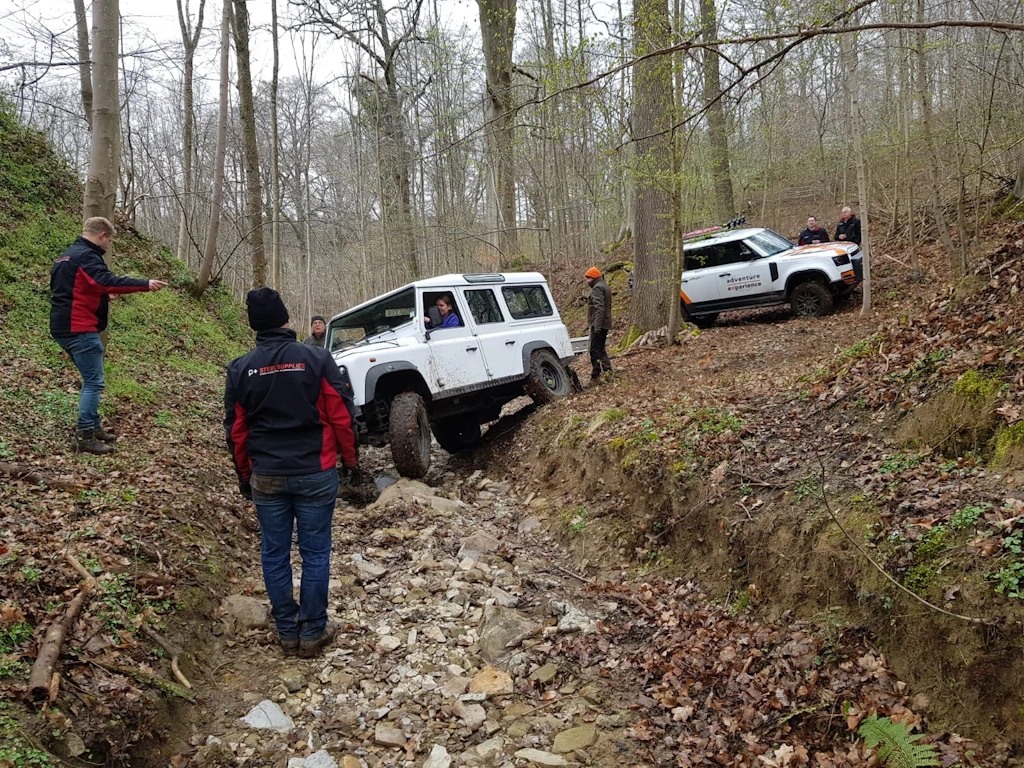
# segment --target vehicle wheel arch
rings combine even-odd
[[[796,286],[804,282],[810,281],[817,282],[826,287],[830,286],[831,282],[825,273],[816,269],[809,269],[792,273],[787,279],[785,293],[787,300],[791,297],[792,293]]]
[[[551,344],[545,341],[537,340],[526,343],[522,349],[522,356],[523,372],[524,376],[529,374],[531,366],[531,359],[534,352],[545,349],[551,351],[557,359],[558,356]]]
[[[406,361],[396,361],[373,366],[367,372],[365,382],[365,394],[364,398],[367,403],[379,398],[389,401],[397,394],[404,391],[413,391],[420,395],[428,405],[432,400],[432,396],[423,375],[414,364]]]

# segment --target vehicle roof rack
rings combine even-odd
[[[469,274],[463,274],[463,278],[470,283],[496,283],[505,282],[506,279],[504,275],[496,273],[471,273]]]
[[[685,233],[682,238],[683,242],[692,241],[706,238],[724,231],[740,227],[746,224],[746,217],[738,217],[731,220],[724,225],[715,226]]]

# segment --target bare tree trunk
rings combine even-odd
[[[194,101],[194,58],[202,30],[205,6],[205,0],[200,0],[196,26],[194,30],[190,29],[190,22],[181,0],[177,0],[177,9],[184,53],[183,94],[184,123],[183,128],[183,198],[179,203],[181,209],[177,250],[177,258],[190,264],[192,250],[189,246],[191,235],[191,222],[194,209],[193,201],[194,191],[193,162],[195,154],[194,141],[195,116]]]
[[[932,131],[932,107],[929,89],[925,43],[926,39],[925,29],[918,29],[917,34],[916,54],[918,63],[916,88],[921,110],[921,124],[926,154],[926,168],[932,213],[939,240],[956,275],[963,275],[966,270],[958,255],[950,236],[939,193],[937,159],[934,139]],[[924,23],[924,0],[917,0],[916,22]]]
[[[682,205],[684,190],[684,181],[682,175],[682,153],[681,138],[674,128],[671,133],[672,151],[672,253],[670,278],[677,275],[681,277],[684,268],[683,249]],[[676,280],[669,279],[668,284],[668,310],[666,344],[674,345],[682,322],[680,296]],[[684,67],[683,54],[680,52],[672,55],[673,95],[672,123],[675,123],[682,112],[684,87]],[[683,7],[682,0],[673,0],[673,22],[674,42],[680,41],[683,22]]]
[[[120,161],[120,114],[118,61],[119,47],[119,0],[94,0],[92,25],[93,41],[93,112],[91,150],[87,178],[85,183],[83,213],[85,218],[100,216],[113,219],[116,200]]]
[[[272,50],[273,60],[270,92],[271,138],[272,206],[272,279],[274,288],[280,292],[282,283],[281,246],[281,197],[279,159],[278,98],[279,76],[279,54],[277,0],[271,0],[271,16]]]
[[[869,193],[862,141],[862,123],[859,98],[858,59],[851,33],[840,35],[841,52],[846,70],[850,112],[851,134],[853,140],[861,224],[861,249],[863,260],[862,304],[861,315],[867,315],[871,309],[870,243],[869,228]]]
[[[223,0],[221,35],[219,109],[217,132],[217,140],[214,163],[214,176],[210,217],[207,231],[202,264],[196,286],[197,294],[201,294],[208,286],[217,250],[217,244],[221,211],[224,195],[224,172],[227,136],[229,75],[230,33],[231,0]]]
[[[708,136],[711,156],[710,169],[714,183],[717,219],[723,223],[735,215],[728,145],[728,127],[722,98],[719,57],[717,52],[709,48],[703,51],[703,97],[707,106]],[[706,41],[716,41],[718,33],[715,0],[700,0],[702,33]]]
[[[516,0],[478,0],[483,48],[486,65],[486,85],[487,93],[485,111],[487,152],[496,207],[499,233],[498,245],[502,258],[507,262],[517,254],[518,248],[515,196],[514,160],[515,118],[512,88],[513,50],[517,7]]]
[[[93,109],[93,91],[90,58],[89,32],[88,28],[87,17],[84,0],[74,0],[74,4],[76,16],[77,36],[77,53],[79,61],[79,67],[80,87],[85,117],[90,130],[92,129]]]
[[[671,157],[672,79],[672,60],[670,56],[656,56],[641,60],[634,68],[633,106],[631,119],[635,148],[635,175],[634,290],[631,305],[631,324],[634,330],[645,332],[660,327],[668,315],[668,281],[678,282],[679,276],[671,276],[672,252],[671,173],[665,174],[665,159]],[[671,40],[667,0],[636,0],[634,25],[635,55],[640,56],[667,47]]]
[[[234,0],[234,34],[238,72],[239,112],[242,130],[246,179],[245,228],[245,239],[250,242],[250,255],[253,272],[253,287],[266,286],[267,274],[263,230],[262,194],[261,188],[249,48],[249,19],[245,0]]]
[[[1017,172],[1013,194],[1014,198],[1018,200],[1024,199],[1024,147],[1018,150]]]

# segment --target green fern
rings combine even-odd
[[[941,765],[936,748],[930,744],[916,744],[923,735],[911,735],[908,728],[905,724],[893,722],[887,717],[879,718],[876,714],[872,714],[860,723],[858,731],[868,748],[876,748],[880,761],[888,768],[922,768]]]

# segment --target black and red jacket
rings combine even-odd
[[[51,303],[50,326],[51,336],[64,337],[79,333],[105,331],[108,323],[108,295],[145,291],[149,290],[149,280],[119,276],[112,273],[102,259],[104,249],[80,236],[54,263],[51,273]]]
[[[351,468],[357,466],[357,447],[352,421],[352,405],[338,366],[326,350],[299,343],[294,330],[279,328],[257,333],[255,350],[229,363],[225,391],[225,428],[228,445],[240,480],[249,480],[253,474],[275,476],[311,474],[336,467],[339,453],[344,465]]]

